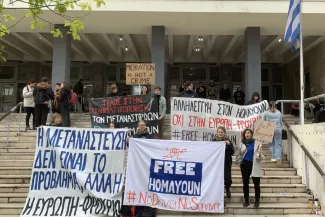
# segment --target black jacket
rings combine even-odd
[[[82,95],[83,93],[83,89],[84,85],[80,82],[76,83],[76,84],[73,89],[73,92],[77,94],[78,95]]]
[[[226,144],[225,155],[224,173],[224,181],[226,186],[230,187],[230,186],[232,183],[231,173],[232,163],[232,155],[233,157],[235,150],[234,152],[234,147],[231,141],[229,145]],[[213,141],[217,141],[215,137],[213,140]]]
[[[33,91],[34,100],[35,104],[44,104],[50,100],[53,100],[54,98],[54,93],[50,85],[46,83],[42,82],[41,82],[37,84]]]
[[[119,92],[115,93],[111,92],[109,93],[108,93],[106,97],[116,97],[121,96]]]
[[[245,95],[243,91],[236,91],[233,96],[234,99],[236,104],[240,105],[244,105],[245,103]]]
[[[60,101],[61,105],[68,106],[70,105],[69,101],[70,93],[71,95],[71,90],[67,88],[62,88],[60,92]]]
[[[133,137],[134,138],[149,139],[151,139],[151,134],[148,132],[147,132],[143,134],[134,134]]]
[[[193,98],[199,98],[198,94],[195,92],[191,90],[187,90],[183,91],[180,95],[180,97]]]
[[[221,100],[228,101],[231,97],[231,92],[229,88],[225,89],[223,87],[220,91],[219,99]]]

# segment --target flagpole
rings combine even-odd
[[[302,1],[300,1],[300,40],[299,38],[300,42],[300,124],[304,124],[304,70],[303,45],[302,25]]]

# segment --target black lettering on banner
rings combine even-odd
[[[236,118],[239,118],[246,119],[250,117],[255,115],[259,115],[265,112],[268,108],[268,106],[267,101],[263,101],[262,103],[255,105],[251,107],[246,107],[248,106],[243,107],[239,107],[236,114]]]
[[[145,120],[147,124],[148,128],[148,132],[151,133],[153,138],[159,138],[159,124],[158,103],[156,99],[149,96],[122,96],[124,97],[103,98],[93,99],[89,100],[89,112],[91,116],[91,122],[93,128],[108,128],[111,122],[115,122],[116,128],[127,128],[132,129],[130,134],[134,134],[139,120]]]
[[[212,110],[212,102],[200,100],[201,99],[194,99],[196,100],[190,99],[184,99],[174,98],[174,103],[173,107],[174,111],[185,112],[189,112],[204,113],[211,114]]]
[[[96,214],[109,215],[109,214],[112,208],[113,212],[113,216],[118,216],[120,215],[119,211],[121,210],[121,204],[119,200],[110,200],[93,197],[89,196],[86,196],[82,205],[82,209],[85,214]]]

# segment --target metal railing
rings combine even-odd
[[[281,103],[281,110],[283,114],[284,111],[284,103],[298,103],[300,106],[300,100],[278,100],[277,99],[276,104]],[[322,98],[324,98],[325,101],[325,94],[322,94],[312,97],[304,99],[304,102],[308,102],[314,100]]]
[[[305,155],[305,157],[309,157],[308,158],[314,166],[318,172],[323,178],[325,181],[325,173],[322,169],[320,165],[318,164],[314,158],[307,149],[303,142],[300,140],[296,133],[292,130],[290,125],[284,120],[283,121],[287,129],[288,133],[288,139],[290,138],[289,146],[290,160],[290,164],[291,168],[293,166],[292,163],[293,159],[292,158],[292,143],[290,135],[295,139],[303,151]],[[306,185],[309,190],[309,182],[308,167],[306,161],[305,163],[305,169]]]
[[[17,110],[18,106],[19,108],[19,119],[18,132],[18,136],[20,135],[21,127],[21,116],[23,104],[23,102],[20,102],[11,109],[1,117],[0,118],[0,122],[10,115],[12,113]],[[10,126],[11,121],[8,121],[7,136],[7,145],[9,142]]]

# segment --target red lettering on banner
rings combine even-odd
[[[189,122],[188,126],[190,127],[205,128],[206,119],[201,117],[193,116],[189,116]]]
[[[172,118],[172,122],[173,126],[184,126],[184,115],[182,115],[174,114]]]
[[[240,130],[247,129],[247,128],[251,129],[255,128],[254,127],[255,122],[259,119],[261,119],[260,115],[259,117],[249,118],[251,119],[245,120],[237,120],[237,125]]]
[[[121,98],[115,98],[117,99],[111,98],[106,98],[102,100],[102,106],[105,107],[113,106],[117,106],[121,104]]]
[[[217,127],[221,125],[223,126],[227,129],[225,130],[232,130],[232,123],[231,119],[223,118],[211,118],[210,116],[209,121],[209,128],[219,128]]]

